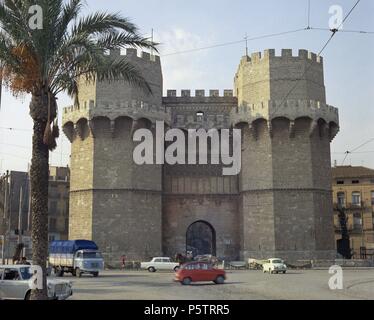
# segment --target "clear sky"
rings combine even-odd
[[[131,0],[86,0],[86,12],[100,10],[120,12],[137,24],[144,35],[149,35],[153,27],[156,41],[161,43],[160,47],[161,59],[163,67],[164,89],[224,89],[233,87],[233,78],[239,61],[245,50],[245,44],[241,43],[192,52],[167,55],[166,54],[240,40],[247,34],[248,38],[307,27],[308,20],[308,0],[188,0]],[[374,34],[338,32],[323,52],[327,103],[339,108],[340,118],[340,132],[332,143],[332,163],[336,160],[339,165],[343,162],[345,151],[353,149],[374,137],[374,60]],[[28,105],[30,98],[16,99],[4,90],[0,115],[0,173],[6,170],[27,170],[31,155],[31,136],[32,122],[28,112]],[[273,37],[248,42],[249,52],[261,51],[267,48],[275,48],[278,54],[282,48],[293,48],[295,54],[300,47],[317,53],[330,36],[329,31],[309,30]],[[357,0],[310,0],[310,23],[312,27],[329,28],[328,22],[330,18],[329,9],[331,5],[341,5],[345,16]],[[343,30],[374,31],[374,0],[362,0],[343,25]],[[374,168],[374,140],[360,148],[346,158],[344,164],[362,165]],[[66,137],[62,133],[57,150],[51,154],[51,165],[65,165],[69,163],[70,145]],[[72,104],[71,99],[65,95],[61,95],[58,102],[61,114],[62,107]],[[11,127],[23,130],[8,130],[3,127]]]

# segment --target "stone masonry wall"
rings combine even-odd
[[[325,102],[325,91],[323,79],[323,60],[313,53],[300,49],[297,56],[292,56],[292,50],[283,48],[280,56],[276,56],[274,48],[261,52],[252,53],[251,57],[247,56],[242,58],[237,72],[235,78],[235,88],[234,92],[238,98],[238,105],[241,107],[254,103],[259,103],[271,100],[283,100],[287,94],[287,99],[307,99]],[[297,79],[297,86],[294,86]]]
[[[242,170],[240,174],[240,182],[241,204],[243,241],[242,246],[242,257],[248,258],[249,252],[260,252],[263,250],[274,250],[275,246],[274,213],[274,202],[272,189],[273,181],[273,175],[271,145],[271,140],[268,133],[268,129],[265,121],[257,124],[256,132],[256,136],[253,136],[253,132],[247,126],[242,129]]]
[[[76,135],[71,145],[71,158],[70,165],[71,169],[70,182],[69,219],[69,239],[92,239],[92,207],[93,167],[93,136],[87,132],[83,137],[83,139]]]
[[[153,257],[162,255],[161,236],[162,224],[161,209],[161,193],[153,192],[122,190],[103,190],[94,192],[93,225],[94,239],[98,244],[102,251],[107,265],[119,267],[121,255],[126,255],[127,259],[136,261],[147,260]]]

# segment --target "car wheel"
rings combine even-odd
[[[185,285],[190,285],[192,281],[191,278],[187,277],[186,279],[185,277],[182,281],[182,284]]]
[[[31,300],[31,291],[28,291],[25,296],[25,300]]]
[[[285,272],[287,271],[283,271],[283,274],[287,273]]]
[[[92,273],[94,277],[98,277],[99,273],[100,272],[94,272]]]
[[[214,282],[217,284],[223,284],[225,279],[224,278],[223,276],[217,276],[216,280]]]
[[[156,269],[153,267],[149,267],[148,270],[150,272],[156,272]]]
[[[76,268],[75,270],[76,276],[78,276],[80,279],[82,275],[82,271],[81,273],[80,268]]]
[[[178,271],[180,267],[179,266],[175,266],[177,267],[174,267],[174,270],[175,272]]]

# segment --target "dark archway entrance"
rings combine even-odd
[[[187,229],[186,236],[186,251],[192,251],[193,256],[199,255],[210,254],[214,256],[216,255],[216,236],[214,228],[208,223],[204,221],[196,221],[190,225]]]

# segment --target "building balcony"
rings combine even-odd
[[[359,203],[349,203],[341,204],[334,202],[333,206],[334,208],[334,210],[342,209],[349,210],[355,210],[372,209],[372,205],[370,203],[366,203],[362,201]]]
[[[351,234],[358,234],[363,232],[364,231],[362,225],[355,225],[357,226],[348,225],[347,228],[348,233]],[[341,233],[342,230],[340,226],[335,225],[334,228],[335,233]]]

